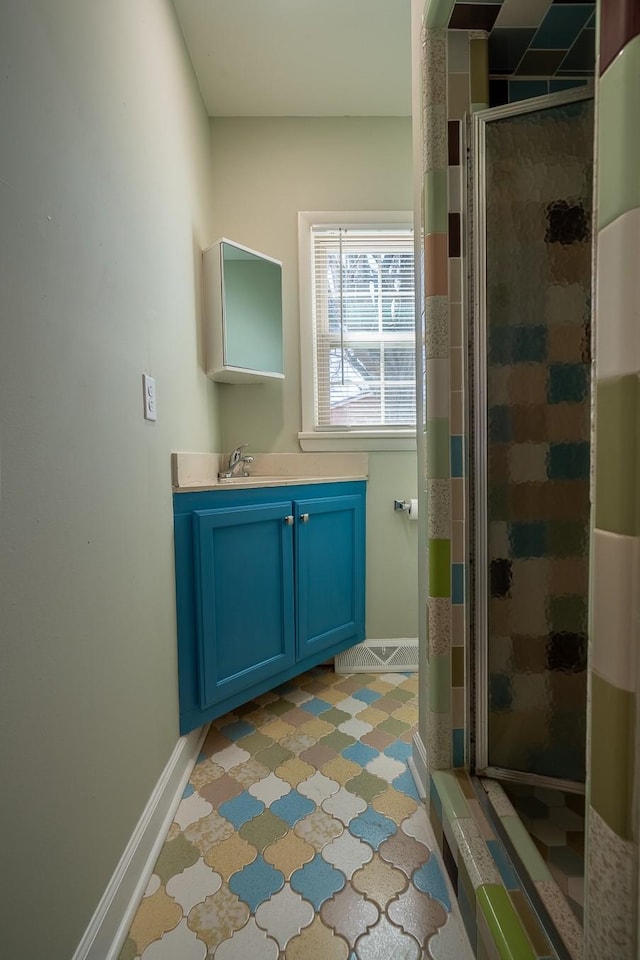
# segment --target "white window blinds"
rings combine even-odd
[[[311,228],[312,280],[312,312],[314,339],[315,405],[315,430],[360,428],[415,427],[415,346],[413,233],[410,228],[352,228],[323,226]]]

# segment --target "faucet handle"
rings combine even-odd
[[[231,466],[238,462],[241,458],[243,449],[248,446],[248,443],[244,443],[237,446],[231,453],[229,459],[229,465]]]

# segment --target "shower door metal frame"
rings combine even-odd
[[[475,752],[474,773],[511,782],[549,787],[575,793],[584,793],[584,783],[492,766],[488,763],[489,707],[488,609],[489,589],[488,564],[488,544],[487,353],[487,309],[486,192],[485,133],[487,124],[500,119],[521,115],[594,98],[593,82],[589,81],[585,86],[476,112],[469,119],[466,132],[468,141],[467,160],[471,198],[470,211],[472,220],[467,251],[470,279],[471,324],[473,332],[473,352],[468,361],[472,364],[473,401],[470,418],[473,450],[472,481],[468,486],[467,516],[473,517],[474,548],[470,567],[473,577],[473,647],[475,691],[475,724],[469,724]],[[469,756],[473,755],[468,743]]]

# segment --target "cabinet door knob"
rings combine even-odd
[[[288,525],[293,525],[294,521],[294,516],[292,515],[288,515],[283,518],[285,523]]]
[[[300,518],[301,522],[305,523],[309,521],[309,513],[301,513]]]

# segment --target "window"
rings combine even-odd
[[[391,222],[379,222],[388,214],[341,215],[300,214],[300,231],[303,406],[303,431],[300,438],[303,449],[337,449],[331,441],[346,437],[352,440],[408,439],[415,438],[415,295],[413,234],[409,214],[394,214]],[[374,442],[355,446],[370,448],[398,445]]]

